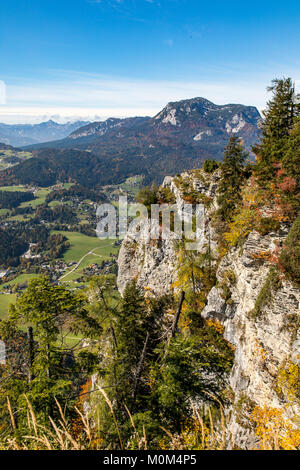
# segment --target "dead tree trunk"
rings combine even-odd
[[[180,315],[182,310],[182,306],[185,298],[185,292],[183,291],[182,290],[179,303],[177,311],[174,318],[171,330],[171,333],[169,337],[165,352],[164,357],[162,362],[163,364],[166,358],[169,346],[171,339],[175,337],[177,327]]]
[[[110,322],[110,331],[112,336],[113,350],[113,369],[114,383],[116,396],[116,400],[118,408],[120,408],[120,401],[118,385],[118,380],[117,375],[116,364],[118,357],[118,349],[116,337],[114,329],[111,320]]]
[[[171,331],[171,333],[169,341],[170,343],[170,339],[174,337],[175,336],[178,323],[182,308],[182,305],[185,298],[185,293],[186,292],[182,291],[177,311],[175,316],[174,319]]]
[[[32,376],[32,371],[34,359],[34,348],[33,333],[33,329],[32,327],[28,327],[27,330],[28,350],[29,355],[28,374],[28,383],[31,383],[33,377]]]

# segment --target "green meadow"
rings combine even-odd
[[[0,319],[7,317],[8,309],[9,304],[14,303],[16,299],[16,294],[0,294]]]
[[[22,284],[31,280],[31,279],[39,277],[37,274],[33,274],[29,273],[30,274],[21,274],[12,280],[0,286],[0,290],[2,290],[6,287],[11,286],[18,284]]]
[[[17,192],[24,192],[28,189],[21,185],[14,185],[12,186],[0,186],[0,191]]]
[[[119,249],[119,247],[114,246],[114,240],[101,240],[96,237],[91,237],[77,232],[57,231],[51,232],[57,234],[59,233],[65,236],[70,242],[70,247],[63,256],[66,263],[75,262],[77,263],[81,261],[77,269],[65,278],[67,280],[73,280],[77,279],[82,270],[94,263],[98,262],[98,263],[105,259],[109,259],[110,253],[117,254]],[[71,272],[74,268],[73,266],[70,270]]]

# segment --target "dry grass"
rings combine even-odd
[[[68,422],[58,401],[56,399],[56,405],[59,412],[59,417],[56,422],[50,417],[47,426],[39,424],[38,420],[30,402],[26,396],[27,406],[27,433],[21,436],[16,433],[16,424],[9,399],[6,400],[10,417],[13,436],[6,439],[0,443],[1,450],[112,450],[111,445],[107,445],[99,432],[100,426],[94,420],[90,420],[79,408],[75,407],[77,417],[70,422]],[[155,447],[158,450],[225,450],[229,448],[234,449],[235,447],[233,440],[228,431],[228,425],[222,404],[219,401],[219,416],[217,422],[213,418],[210,407],[207,408],[205,421],[191,402],[192,417],[187,420],[180,433],[173,434],[167,429],[160,427],[164,434]],[[132,429],[132,433],[129,439],[122,439],[121,430],[115,415],[112,403],[103,389],[99,388],[99,391],[103,396],[112,416],[119,443],[116,448],[123,450],[130,449],[147,450],[148,446],[145,426],[142,426],[142,436],[137,430],[132,415],[124,403]],[[263,445],[263,439],[258,440],[259,448],[267,450],[290,449],[299,449],[300,441],[299,431],[289,430],[293,433],[297,432],[297,442],[291,441],[287,434],[283,445],[278,446],[276,436],[271,436],[272,432],[276,433],[278,429],[270,425],[268,429],[268,445]],[[259,430],[265,438],[265,425],[266,427],[265,416],[263,425],[259,422],[256,434],[259,439]]]
[[[68,423],[59,402],[55,399],[60,418],[56,422],[49,416],[49,422],[48,426],[39,424],[38,419],[29,401],[26,396],[27,406],[27,433],[21,436],[15,437],[9,437],[0,443],[1,450],[106,450],[103,440],[98,431],[99,427],[91,420],[77,407],[75,407],[77,417]],[[121,434],[114,412],[112,404],[104,390],[99,388],[99,392],[103,395],[112,415],[114,423],[119,439],[119,449],[128,449],[134,441],[138,450],[147,450],[147,443],[145,429],[143,426],[143,436],[139,436],[135,427],[133,419],[127,407],[125,405],[133,430],[132,435],[129,442],[125,444],[122,439]],[[12,426],[13,434],[16,434],[16,426],[14,416],[9,399],[7,397],[7,404]]]

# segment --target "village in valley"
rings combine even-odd
[[[30,199],[19,203],[19,200],[0,205],[0,228],[5,233],[10,234],[7,238],[7,248],[4,243],[0,255],[0,318],[5,318],[8,312],[9,305],[27,288],[29,280],[46,275],[54,285],[64,285],[71,289],[85,289],[93,276],[105,274],[117,274],[117,259],[120,242],[116,240],[99,240],[96,235],[96,228],[97,222],[96,211],[99,203],[104,200],[108,200],[116,205],[119,195],[126,194],[124,190],[129,190],[128,197],[131,201],[138,187],[131,178],[123,187],[109,186],[100,191],[98,196],[97,191],[83,191],[80,186],[72,183],[59,183],[47,188],[29,185],[19,185],[4,187],[0,187],[0,191],[13,195],[18,194],[30,194]]]

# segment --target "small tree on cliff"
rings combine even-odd
[[[221,168],[222,174],[219,186],[219,195],[218,199],[219,209],[218,213],[225,222],[230,220],[237,205],[241,199],[241,187],[245,176],[244,171],[244,166],[247,154],[244,150],[241,142],[238,137],[231,137],[228,144],[225,149],[224,156],[224,160]]]

